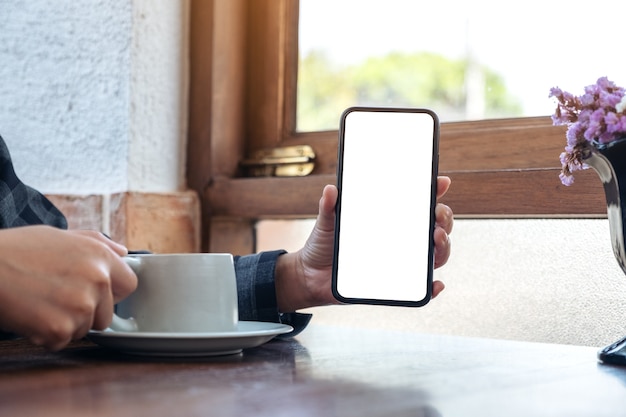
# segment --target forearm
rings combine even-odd
[[[303,279],[299,279],[303,274],[302,269],[299,265],[298,260],[298,255],[295,253],[286,253],[278,258],[276,263],[275,282],[277,304],[280,312],[292,312],[303,308],[312,307],[311,303],[306,299],[306,287],[302,285]]]

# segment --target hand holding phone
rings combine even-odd
[[[435,113],[426,109],[409,109],[354,107],[346,110],[341,117],[337,177],[339,194],[336,209],[335,241],[332,282],[333,296],[342,303],[424,306],[431,299],[434,262],[433,232],[435,225],[436,186],[438,170],[439,121]]]

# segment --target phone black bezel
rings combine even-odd
[[[429,109],[423,108],[354,106],[346,109],[342,114],[340,120],[337,162],[337,180],[338,195],[335,210],[334,246],[333,257],[331,290],[336,300],[345,304],[357,304],[414,307],[421,307],[427,304],[432,297],[432,286],[434,270],[434,245],[433,234],[435,226],[435,214],[438,170],[439,160],[439,119],[435,112]],[[339,246],[341,224],[341,209],[344,147],[345,125],[346,117],[353,112],[379,112],[426,113],[432,117],[434,126],[433,133],[433,143],[431,161],[431,190],[430,231],[428,250],[427,287],[427,292],[424,298],[418,301],[404,300],[395,300],[345,297],[340,294],[337,287]]]

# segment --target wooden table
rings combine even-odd
[[[597,363],[595,348],[444,336],[339,327],[311,326],[295,339],[277,340],[236,355],[210,358],[182,359],[150,359],[125,355],[106,350],[86,341],[77,342],[61,352],[50,353],[21,341],[0,341],[0,415],[5,416],[252,416],[383,416],[388,417],[449,416],[559,416],[612,417],[626,414],[626,369]]]

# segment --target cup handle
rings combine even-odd
[[[112,317],[112,320],[109,326],[109,329],[119,332],[138,332],[138,326],[136,321],[133,317],[126,319],[118,316],[114,313]]]
[[[114,313],[112,317],[112,320],[109,326],[109,329],[120,332],[137,332],[139,329],[137,322],[134,318],[124,318],[120,317]],[[127,256],[123,258],[124,260],[131,268],[137,274],[141,265],[140,258]]]

